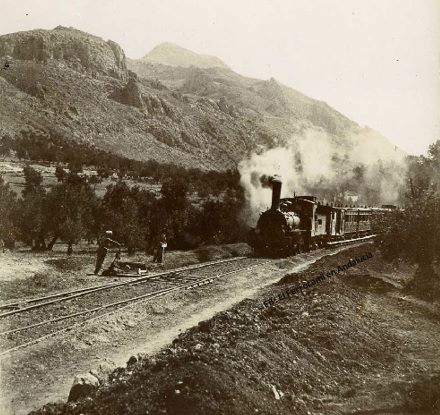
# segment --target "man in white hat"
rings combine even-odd
[[[97,242],[98,244],[96,263],[94,274],[97,275],[101,268],[107,254],[109,248],[112,244],[121,247],[121,244],[115,241],[110,238],[113,234],[111,230],[107,230],[103,236],[99,238]]]

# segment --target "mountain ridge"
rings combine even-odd
[[[189,66],[188,56],[202,56],[194,53],[183,56],[188,66],[173,66],[142,59],[138,60],[128,59],[119,45],[79,30],[60,26],[52,30],[39,29],[0,36],[0,61],[9,63],[8,69],[0,71],[0,87],[3,91],[0,112],[0,137],[15,137],[24,129],[31,129],[48,134],[54,134],[137,160],[149,160],[217,170],[236,168],[239,162],[253,152],[284,145],[292,139],[311,129],[326,132],[330,144],[338,150],[350,145],[350,136],[361,134],[363,128],[323,102],[315,100],[273,79],[263,80],[248,78],[234,72],[226,66],[198,67],[198,59]],[[377,134],[384,147],[392,146],[386,139]]]
[[[98,73],[126,80],[128,76],[125,54],[119,45],[111,40],[105,41],[101,38],[70,27],[58,26],[52,30],[37,29],[9,34],[0,36],[0,56],[21,60],[29,60],[37,62],[46,63],[51,60],[61,61],[75,69],[82,68],[93,76]]]
[[[201,68],[219,67],[228,68],[225,63],[215,56],[203,54],[199,54],[170,42],[164,42],[154,47],[150,52],[140,59],[140,61],[167,65],[169,66],[186,67],[195,66]]]

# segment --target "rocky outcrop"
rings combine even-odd
[[[147,55],[142,58],[142,62],[149,62],[171,66],[189,67],[193,66],[201,68],[205,68],[220,67],[227,68],[227,65],[218,58],[214,56],[199,54],[171,43],[162,43],[151,50]]]
[[[106,75],[121,79],[126,79],[128,75],[124,51],[114,42],[110,41],[106,42],[102,39],[74,29],[59,26],[53,30],[33,30],[0,36],[0,57],[10,57],[14,59],[47,63],[52,60],[61,61],[76,70],[86,72],[94,76],[100,74]]]
[[[113,52],[115,59],[116,68],[118,69],[123,72],[125,78],[126,75],[127,69],[126,59],[125,54],[122,48],[115,42],[111,40],[108,40],[107,43]],[[118,70],[117,70],[114,76],[118,76]]]
[[[111,97],[111,98],[120,103],[138,108],[144,108],[144,103],[142,97],[142,93],[140,87],[138,83],[134,78],[130,78],[125,86],[121,90],[117,90]]]
[[[130,78],[123,88],[115,91],[111,96],[111,98],[120,103],[141,109],[148,115],[157,116],[165,115],[171,118],[175,117],[175,111],[170,104],[158,96],[147,91],[144,91],[141,84],[134,78]]]
[[[91,373],[87,373],[87,374],[75,376],[73,384],[69,394],[68,401],[73,402],[78,401],[84,398],[94,396],[99,386],[99,379]]]
[[[76,402],[85,398],[94,396],[98,388],[99,387],[108,384],[111,376],[116,369],[115,364],[105,361],[96,368],[85,374],[75,376],[68,398],[68,402]]]

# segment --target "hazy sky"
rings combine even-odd
[[[12,0],[0,0],[0,34],[37,28],[53,28],[58,25],[71,26],[119,43],[130,58],[141,57],[159,43],[169,41],[198,52],[216,55],[233,69],[242,74],[263,79],[272,77],[310,96],[324,101],[360,124],[369,126],[378,130],[409,153],[424,153],[429,144],[440,138],[440,0]]]

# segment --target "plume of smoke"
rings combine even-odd
[[[261,211],[266,210],[269,206],[271,198],[271,189],[268,182],[265,178],[278,174],[283,177],[284,185],[293,188],[300,185],[296,181],[297,177],[292,159],[293,155],[290,153],[290,149],[281,147],[268,150],[260,154],[255,153],[249,158],[242,161],[239,165],[240,177],[241,183],[244,189],[247,205],[243,214],[246,222],[253,223]]]
[[[406,169],[405,154],[389,144],[387,140],[376,132],[364,129],[343,141],[320,130],[309,129],[302,136],[293,136],[286,145],[254,153],[239,164],[241,183],[244,189],[247,202],[247,206],[243,215],[247,223],[254,224],[259,214],[270,206],[271,190],[267,180],[275,174],[281,175],[283,182],[282,197],[290,197],[294,194],[313,194],[334,202],[337,194],[340,202],[348,190],[359,195],[359,202],[366,204],[393,203],[397,201],[400,189],[404,183]]]
[[[368,129],[364,129],[360,133],[353,136],[352,141],[353,145],[349,154],[353,164],[365,166],[364,180],[359,183],[358,194],[364,195],[375,191],[377,196],[372,200],[367,200],[367,202],[376,203],[394,203],[398,202],[400,193],[406,182],[407,163],[405,153],[396,147],[391,145],[385,138],[376,132]]]

